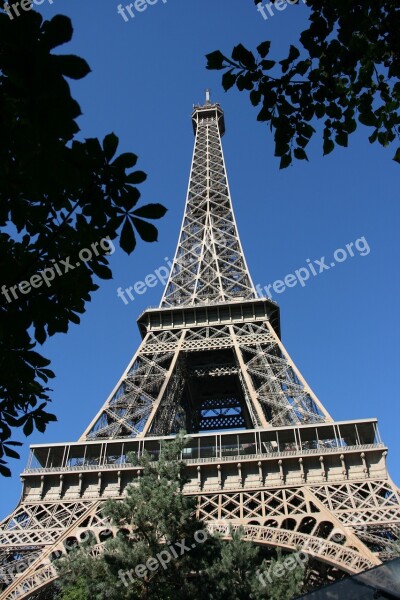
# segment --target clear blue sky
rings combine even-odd
[[[121,150],[137,152],[140,165],[150,176],[142,188],[145,202],[162,201],[170,210],[160,224],[159,243],[141,244],[130,258],[118,251],[111,258],[114,280],[102,283],[79,326],[72,326],[68,334],[55,336],[43,349],[56,371],[52,408],[60,420],[49,426],[45,434],[34,434],[28,440],[33,443],[76,441],[101,406],[128,363],[140,340],[135,320],[148,305],[158,305],[162,291],[160,284],[126,307],[116,295],[117,288],[131,286],[164,263],[164,257],[173,258],[182,217],[193,144],[193,134],[190,119],[192,104],[203,100],[203,89],[210,86],[215,101],[220,101],[225,111],[227,132],[223,143],[236,216],[247,260],[255,283],[265,286],[307,264],[306,259],[330,258],[335,250],[365,235],[371,250],[367,257],[355,256],[314,278],[303,288],[299,285],[273,297],[281,304],[283,341],[303,374],[331,414],[338,420],[379,417],[381,435],[389,447],[389,468],[394,479],[400,484],[399,449],[399,404],[397,378],[399,361],[399,166],[391,160],[392,152],[369,144],[365,127],[351,139],[350,146],[323,159],[320,140],[311,146],[309,163],[298,163],[284,171],[279,171],[269,128],[256,121],[256,113],[245,94],[234,92],[224,93],[220,84],[221,73],[205,71],[205,54],[218,48],[227,52],[239,41],[251,47],[268,38],[273,41],[272,52],[281,57],[304,23],[308,11],[303,5],[290,7],[265,22],[250,0],[162,0],[127,23],[117,13],[118,0],[54,0],[54,5],[42,4],[46,17],[60,12],[71,16],[75,30],[74,41],[63,49],[87,58],[93,73],[72,87],[84,114],[80,121],[82,137],[102,136],[113,130],[121,139]],[[1,479],[0,514],[4,516],[17,504],[20,494],[19,473],[25,465],[28,447],[26,442],[21,461],[12,461],[13,479]]]

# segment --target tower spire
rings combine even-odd
[[[170,276],[161,303],[161,307],[207,303],[256,298],[256,292],[248,270],[238,233],[232,205],[221,140],[225,130],[224,114],[219,104],[211,104],[210,91],[206,89],[206,104],[202,106],[195,106],[192,117],[195,135],[194,151],[184,216],[177,248]]]

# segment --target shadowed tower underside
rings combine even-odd
[[[128,453],[148,451],[157,459],[161,444],[185,428],[191,439],[183,453],[189,478],[184,493],[197,496],[199,514],[211,531],[219,531],[229,537],[229,527],[244,527],[246,539],[290,551],[301,547],[313,557],[315,574],[321,581],[370,568],[388,557],[388,548],[400,523],[399,490],[390,479],[386,467],[387,449],[380,439],[376,419],[335,422],[303,378],[281,342],[279,306],[268,298],[258,298],[247,267],[234,218],[221,141],[225,126],[223,110],[207,96],[205,104],[193,108],[195,143],[184,216],[172,269],[159,308],[146,310],[137,320],[143,341],[118,383],[78,442],[32,446],[28,465],[22,475],[23,489],[21,501],[14,513],[2,522],[0,534],[1,585],[0,600],[19,598],[46,598],[57,575],[51,559],[82,539],[90,529],[98,543],[93,551],[101,552],[108,529],[100,511],[106,498],[122,498],[128,485],[140,478],[141,469],[126,461]]]

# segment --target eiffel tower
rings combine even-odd
[[[399,489],[392,483],[386,468],[387,449],[380,438],[376,419],[335,422],[303,378],[280,340],[280,307],[270,299],[257,297],[242,250],[233,213],[221,142],[225,129],[224,114],[219,104],[211,102],[208,91],[204,105],[195,106],[192,117],[195,141],[186,206],[173,266],[159,308],[145,310],[137,321],[143,341],[118,383],[78,442],[31,446],[29,462],[21,477],[23,486],[21,501],[13,513],[0,524],[0,600],[52,597],[52,589],[57,576],[52,559],[86,537],[89,529],[95,536],[99,553],[110,530],[102,515],[102,505],[107,498],[122,499],[127,486],[136,482],[142,469],[128,462],[127,453],[149,451],[156,460],[162,443],[184,428],[191,438],[183,453],[189,480],[183,492],[197,497],[199,517],[206,521],[210,531],[220,531],[228,538],[231,530],[243,525],[245,540],[290,552],[302,547],[312,558],[315,569],[325,582],[346,573],[355,574],[379,564],[388,557],[388,546],[400,523]]]

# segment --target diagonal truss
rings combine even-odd
[[[28,467],[24,472],[22,500],[11,516],[0,523],[0,600],[48,600],[57,574],[52,560],[82,540],[88,532],[95,537],[94,555],[102,552],[106,538],[119,532],[103,518],[102,507],[108,498],[122,499],[128,486],[136,484],[143,471],[129,462],[131,453],[150,452],[155,461],[163,442],[183,428],[191,435],[183,454],[188,477],[183,493],[197,497],[198,515],[211,531],[227,537],[241,525],[247,540],[292,551],[301,548],[322,563],[321,582],[341,572],[357,573],[390,558],[390,546],[400,524],[400,494],[387,473],[385,448],[374,420],[335,423],[302,376],[280,340],[279,309],[275,302],[257,297],[242,250],[233,213],[221,142],[225,128],[223,112],[218,104],[211,104],[208,95],[205,105],[195,107],[192,117],[196,137],[184,217],[172,269],[159,308],[146,310],[138,319],[142,342],[116,387],[77,443],[33,446]]]
[[[136,437],[142,433],[150,416],[167,390],[167,384],[174,369],[178,356],[179,341],[185,332],[179,331],[162,331],[157,334],[150,333],[146,336],[123,376],[104,406],[83,434],[82,439],[110,439]]]
[[[291,425],[332,421],[331,417],[300,375],[268,321],[263,322],[152,332],[147,334],[131,363],[109,399],[81,438],[86,440],[125,438],[147,435],[168,435],[176,433],[181,428],[191,431],[245,427],[250,429],[259,427]],[[219,394],[217,384],[220,378],[222,388],[226,389],[229,382],[237,379],[236,396]],[[210,379],[217,395],[202,400],[199,391],[199,380],[208,390]],[[197,428],[192,424],[197,420]]]
[[[246,540],[294,551],[301,547],[302,551],[331,567],[350,573],[358,573],[380,563],[379,556],[384,554],[387,542],[378,532],[391,527],[386,524],[398,522],[400,513],[400,502],[395,488],[391,481],[353,481],[351,482],[256,489],[247,486],[239,490],[222,490],[212,493],[198,492],[198,517],[205,522],[210,533],[218,533],[228,539],[239,526],[243,528]],[[38,593],[58,577],[55,568],[51,563],[53,558],[67,553],[69,549],[90,534],[94,540],[93,555],[102,552],[107,537],[116,535],[117,531],[101,514],[105,498],[99,498],[88,501],[27,503],[17,509],[2,525],[2,536],[0,540],[0,580],[5,589],[0,598],[6,600],[17,598],[34,598],[33,594]],[[383,549],[378,554],[367,547],[362,539],[369,539],[373,547]],[[360,532],[357,528],[356,522],[363,527]],[[380,530],[373,529],[374,525],[380,525]],[[28,565],[27,573],[22,569]]]
[[[221,142],[225,127],[223,113],[219,105],[208,103],[195,107],[193,117],[195,144],[184,218],[171,273],[162,298],[159,313],[152,315],[145,329],[143,342],[117,386],[103,407],[84,433],[82,439],[110,439],[154,435],[167,435],[175,433],[182,427],[189,431],[235,428],[249,428],[329,421],[331,417],[309,388],[288,355],[270,322],[270,314],[266,310],[262,320],[244,325],[239,317],[238,325],[200,326],[197,314],[190,326],[185,316],[174,329],[163,327],[167,314],[183,307],[197,307],[258,300],[244,257],[233,213]],[[219,381],[214,370],[215,397],[198,394],[198,371],[203,370],[202,386],[207,387],[216,361],[220,361]],[[208,351],[208,356],[200,358],[197,366],[189,354]],[[230,324],[237,307],[229,308]]]
[[[238,234],[232,206],[221,141],[221,136],[224,132],[224,120],[223,113],[218,104],[207,104],[202,107],[196,107],[193,115],[193,119],[196,136],[185,211],[179,240],[170,276],[161,303],[161,307],[218,302],[240,298],[241,299],[256,298],[256,293],[246,263]]]

